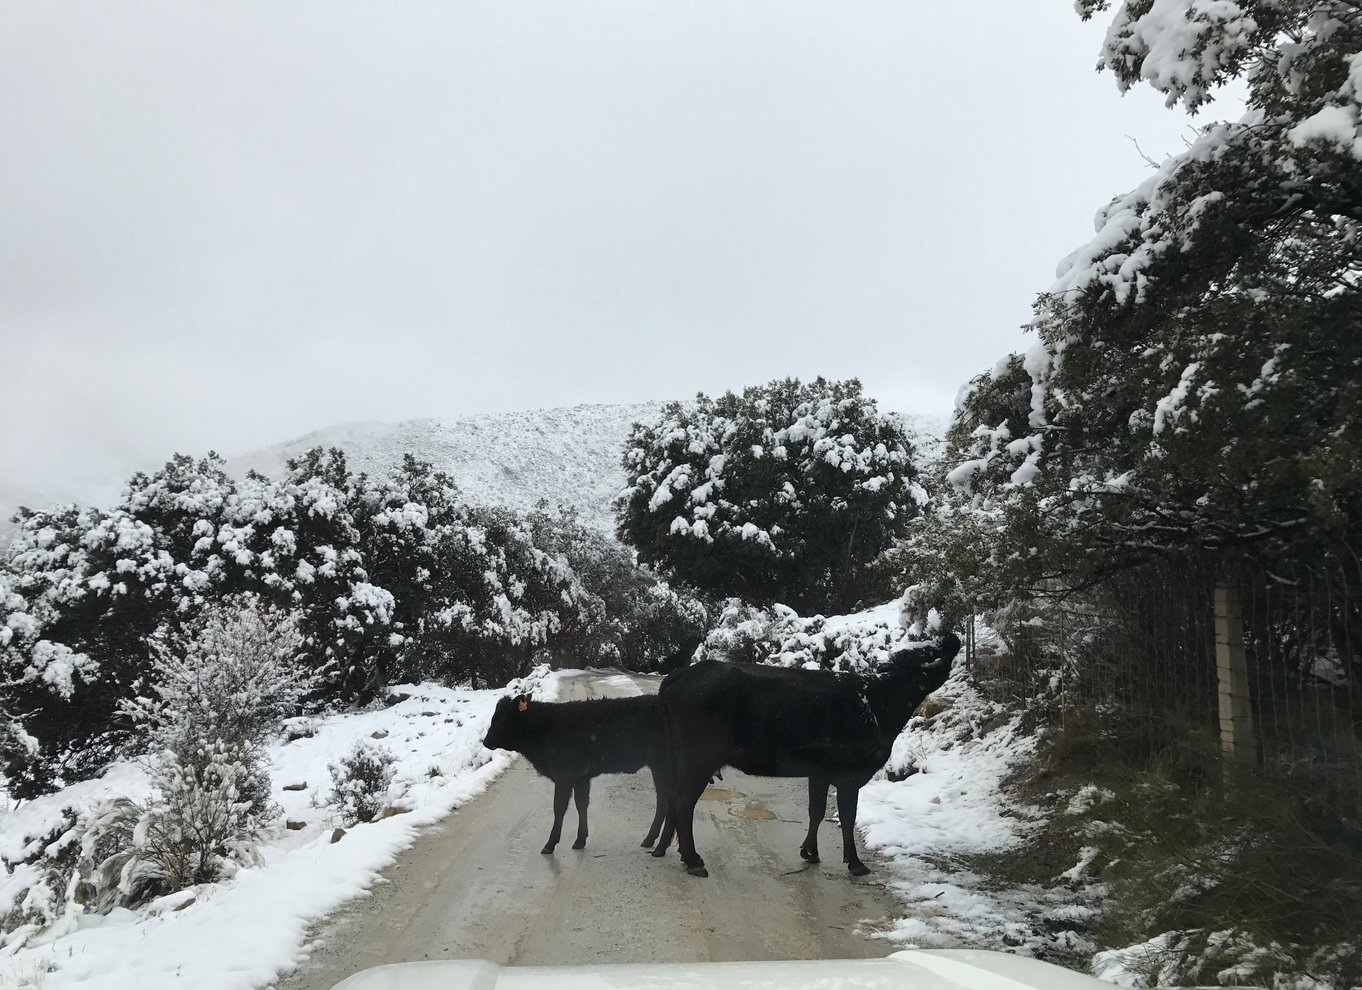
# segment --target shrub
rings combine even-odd
[[[869,617],[840,619],[831,627],[823,616],[803,617],[780,605],[768,611],[730,599],[703,645],[704,657],[742,663],[764,663],[777,666],[860,672],[876,669],[904,644],[907,633],[896,621]]]
[[[372,821],[384,809],[386,796],[394,775],[395,755],[386,748],[369,746],[363,743],[358,743],[338,763],[329,765],[333,786],[329,801],[339,809],[342,819],[347,826]]]
[[[278,811],[268,803],[268,779],[252,750],[219,742],[202,747],[191,762],[183,762],[174,751],[168,750],[154,775],[158,795],[143,806],[135,840],[121,869],[120,889],[130,895],[171,892],[228,876],[239,866],[258,862],[256,838],[260,830]]]

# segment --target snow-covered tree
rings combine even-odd
[[[152,640],[147,683],[139,697],[125,701],[120,709],[140,725],[150,748],[177,752],[188,763],[205,744],[220,742],[239,748],[259,747],[284,718],[292,716],[321,680],[302,665],[304,642],[291,615],[260,607],[256,600],[240,595],[213,606],[193,623],[176,633],[165,633]]]
[[[620,537],[636,549],[642,561],[709,593],[762,603],[783,602],[805,612],[848,609],[861,599],[884,593],[866,566],[882,553],[926,500],[915,480],[910,443],[900,423],[863,395],[859,381],[830,382],[820,378],[808,384],[789,379],[712,399],[702,394],[692,403],[672,403],[655,421],[634,424],[623,459],[629,485],[617,503]]]
[[[41,791],[60,778],[78,778],[101,766],[126,738],[126,731],[112,717],[120,699],[127,696],[144,663],[146,639],[175,609],[178,592],[173,559],[157,544],[155,533],[120,507],[109,511],[60,507],[47,511],[20,510],[18,530],[7,565],[5,614],[0,620],[11,633],[0,654],[4,662],[3,707],[23,720],[25,731],[37,744],[36,748],[7,750],[6,772],[12,791],[22,797]]]
[[[134,475],[117,504],[106,510],[71,507],[21,512],[14,548],[0,567],[0,755],[13,794],[27,796],[95,772],[113,757],[147,742],[131,731],[138,698],[166,676],[169,655],[186,664],[217,648],[194,640],[222,623],[202,616],[245,595],[274,616],[261,626],[317,680],[298,676],[323,698],[365,701],[394,679],[431,678],[498,684],[528,671],[535,661],[572,654],[574,644],[594,644],[589,660],[620,657],[632,639],[647,649],[670,628],[694,619],[694,604],[667,590],[616,547],[607,568],[582,539],[565,539],[510,512],[466,506],[451,479],[409,456],[399,469],[377,478],[351,475],[342,451],[314,449],[291,461],[285,477],[230,479],[215,454],[198,460],[178,455],[157,472]],[[648,593],[623,594],[602,577],[617,565]],[[589,569],[596,592],[585,585],[574,566]]]
[[[1000,537],[978,556],[977,567],[1017,587],[1057,580],[1080,587],[1111,572],[1172,553],[1238,551],[1299,556],[1342,541],[1358,547],[1362,519],[1362,208],[1362,7],[1342,0],[1132,0],[1119,4],[1079,0],[1084,18],[1116,6],[1099,62],[1124,88],[1146,83],[1191,110],[1202,106],[1231,78],[1248,84],[1248,111],[1237,121],[1211,123],[1144,182],[1097,212],[1095,236],[1061,262],[1056,283],[1036,302],[1035,344],[976,379],[961,402],[951,436],[956,464],[948,478],[964,492],[975,530]]]
[[[316,448],[288,462],[288,473],[274,492],[267,487],[257,496],[272,504],[264,514],[241,519],[258,567],[271,569],[276,579],[270,583],[280,604],[291,606],[298,614],[309,657],[318,670],[324,670],[332,689],[345,697],[368,696],[374,688],[375,656],[388,640],[394,605],[392,593],[372,582],[363,556],[363,536],[359,527],[364,479],[351,476],[342,451]]]

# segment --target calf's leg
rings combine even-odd
[[[563,821],[573,789],[570,781],[555,781],[555,789],[553,802],[554,820],[549,838],[542,850],[541,854],[552,854],[556,845],[560,841]]]
[[[590,778],[586,778],[574,784],[574,796],[578,819],[578,831],[572,849],[581,849],[585,847],[588,834],[588,818],[587,814],[590,795]]]
[[[862,863],[857,853],[855,843],[855,824],[858,805],[859,783],[849,783],[845,786],[837,786],[838,810],[843,839],[844,860],[850,873],[855,876],[864,876],[871,871]]]
[[[809,792],[808,802],[809,824],[807,835],[800,849],[801,858],[810,863],[820,863],[817,836],[817,831],[826,814],[827,798],[830,780],[823,778],[810,777],[808,782]]]

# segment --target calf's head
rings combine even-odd
[[[488,749],[499,749],[516,750],[523,736],[525,717],[531,703],[527,695],[522,694],[514,697],[504,697],[498,701],[488,729],[483,740],[483,746]]]

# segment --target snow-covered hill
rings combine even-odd
[[[607,532],[614,532],[613,500],[625,483],[620,462],[624,440],[632,424],[661,410],[662,402],[623,405],[593,405],[443,419],[422,419],[393,423],[358,423],[335,426],[228,460],[229,471],[239,476],[252,469],[273,478],[283,472],[287,460],[317,446],[344,450],[352,470],[378,474],[398,463],[409,452],[453,476],[470,503],[501,505],[519,510],[530,510],[541,500],[576,507],[583,522]],[[945,430],[945,419],[905,415],[904,419],[923,457],[931,458]]]
[[[374,422],[336,425],[228,459],[228,469],[239,478],[251,469],[275,478],[284,471],[287,460],[317,446],[342,448],[353,471],[378,474],[398,464],[408,452],[453,476],[470,502],[530,510],[542,499],[576,508],[584,522],[606,532],[614,532],[613,499],[625,484],[620,464],[624,440],[632,423],[657,413],[664,402],[616,405],[593,404],[561,408],[388,423]],[[0,481],[0,544],[7,543],[9,517],[19,504],[41,507],[73,499],[96,505],[112,500],[115,490],[110,484],[75,486],[70,490],[45,494]],[[945,417],[903,415],[903,419],[917,447],[920,465],[936,455],[946,428]],[[155,464],[131,465],[125,473],[156,468]]]
[[[613,532],[612,500],[624,485],[620,462],[624,440],[632,423],[660,409],[661,402],[626,405],[583,405],[565,408],[386,423],[358,423],[335,426],[228,460],[229,471],[241,476],[250,468],[273,478],[284,472],[286,460],[316,446],[341,448],[353,471],[377,474],[401,462],[407,452],[450,474],[471,503],[500,505],[520,510],[532,509],[541,499],[576,507],[584,523]]]

